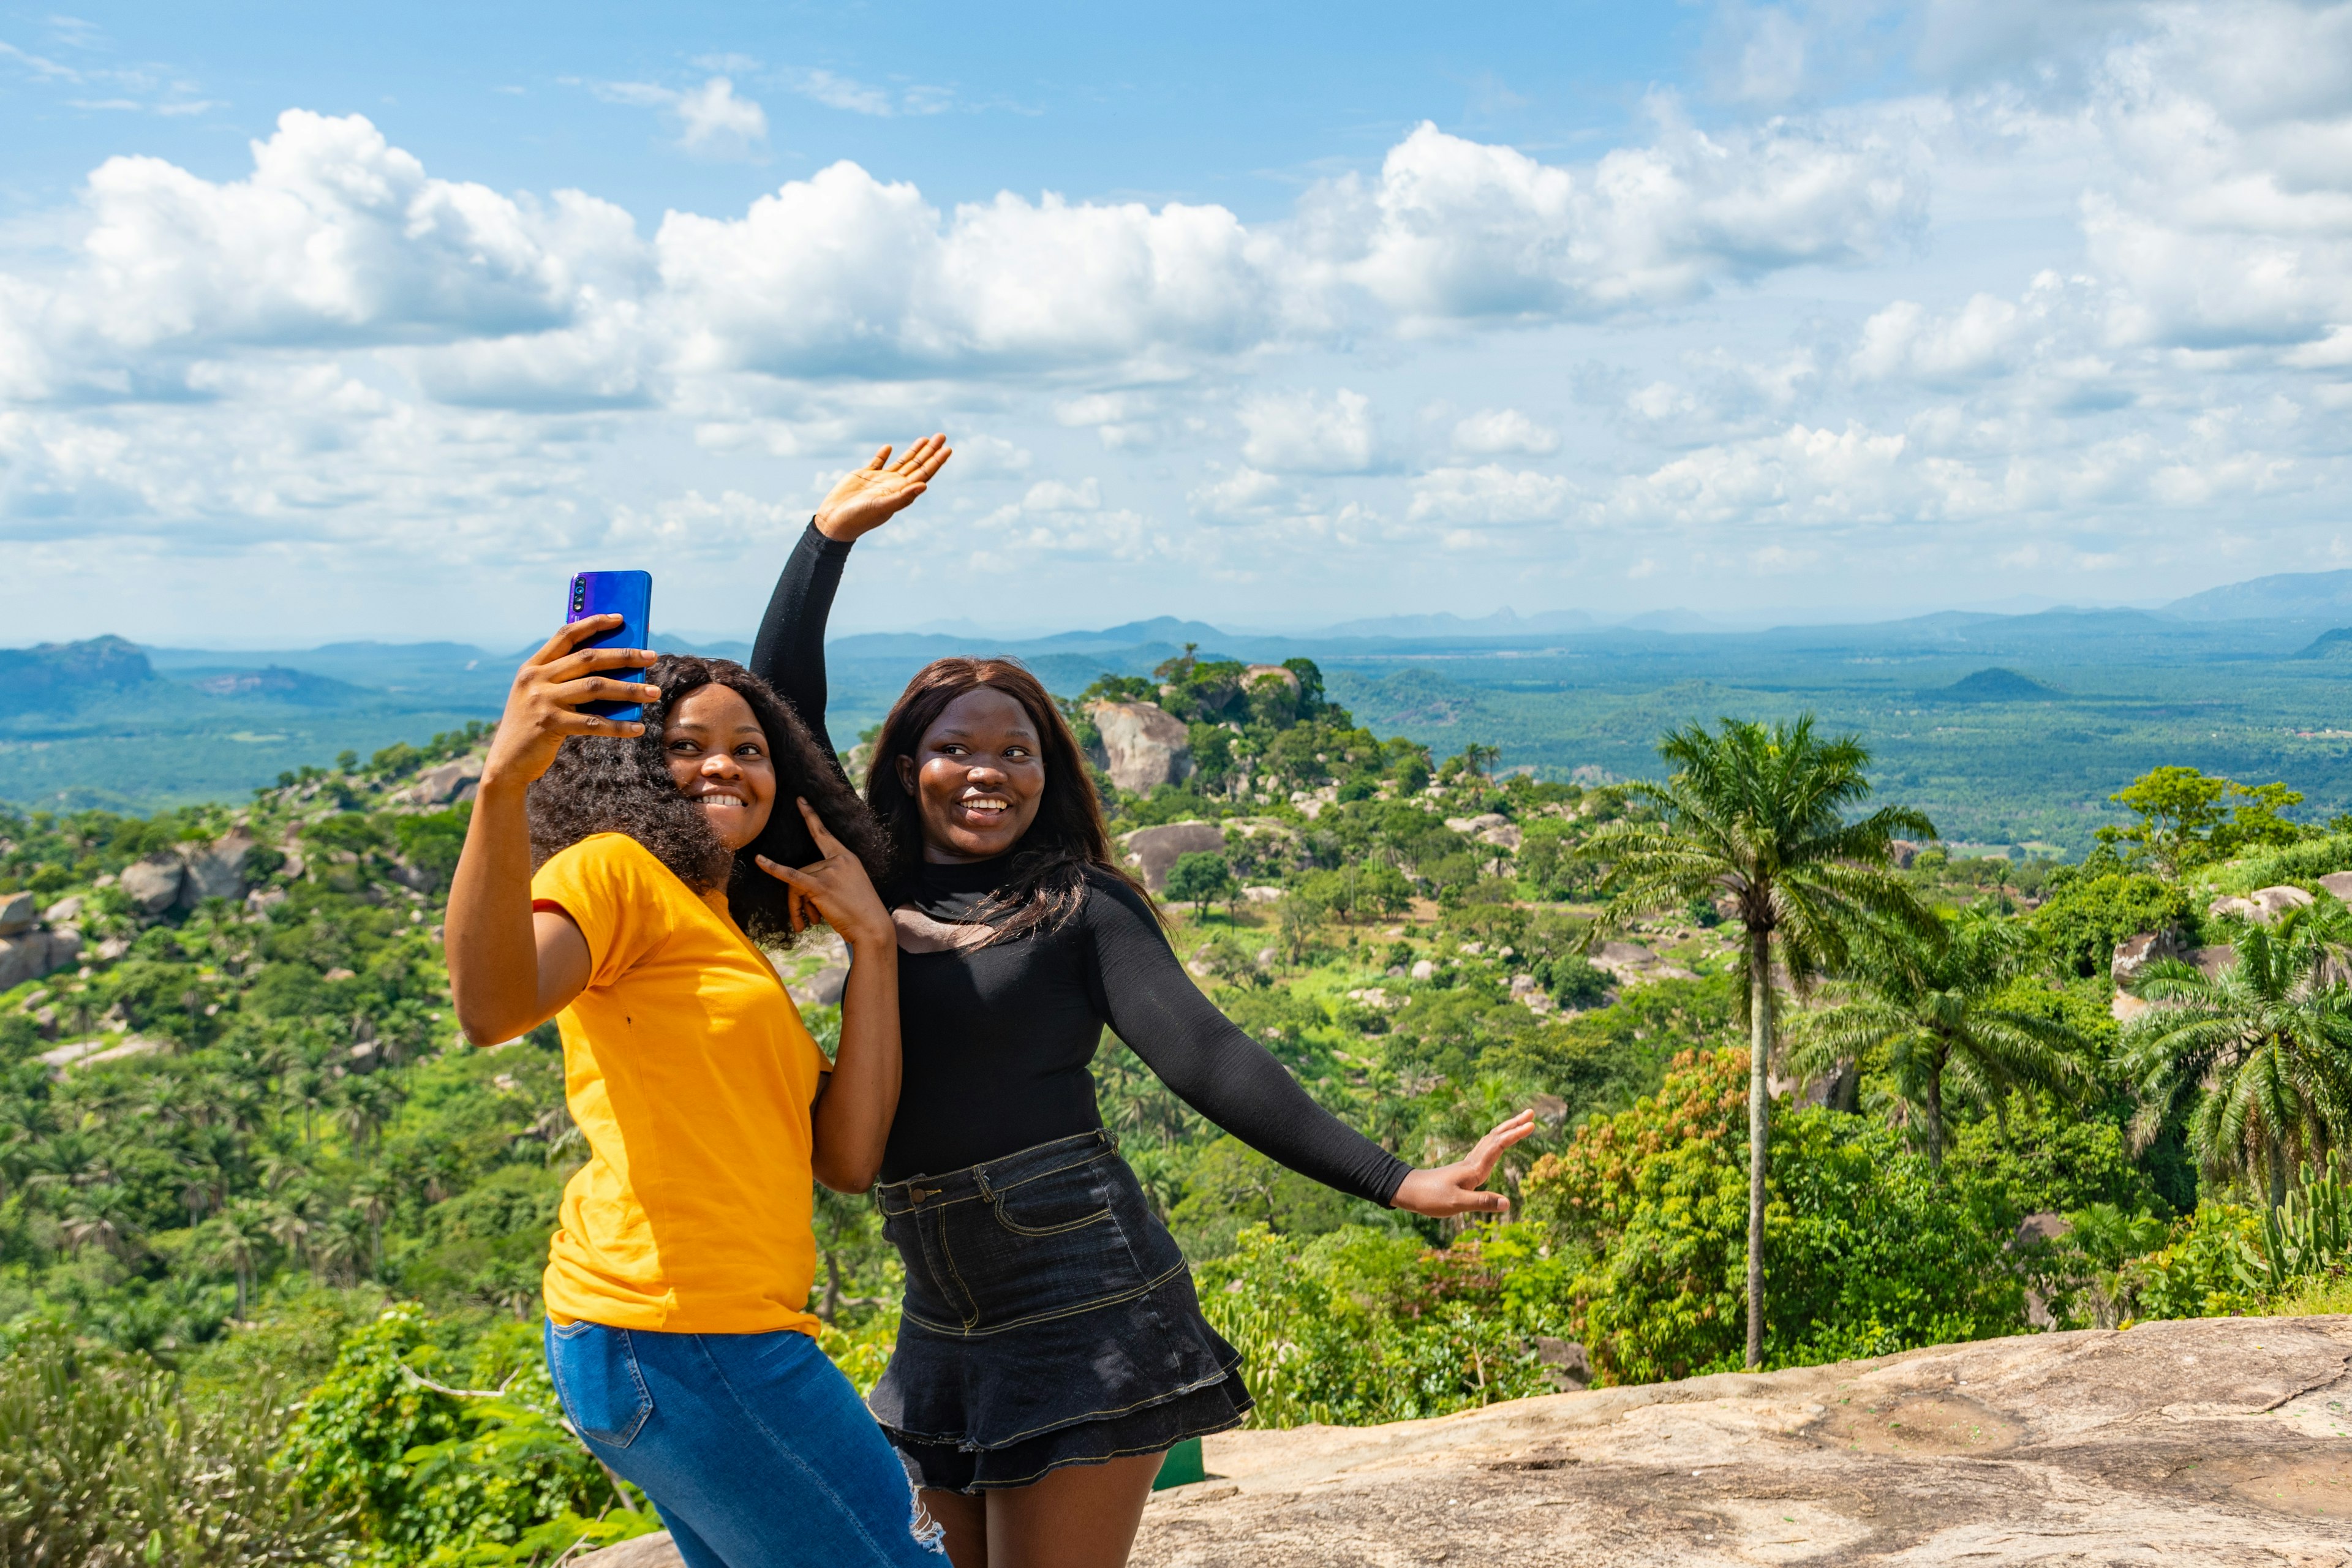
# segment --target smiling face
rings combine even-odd
[[[670,705],[662,737],[670,773],[683,794],[700,805],[721,843],[731,852],[753,842],[767,826],[776,795],[776,775],[767,737],[746,699],[726,685],[712,683],[698,687]]]
[[[927,861],[955,862],[990,858],[1012,849],[1034,823],[1045,791],[1045,771],[1036,726],[1021,702],[1001,690],[983,687],[969,690],[952,700],[920,739],[915,756],[896,759],[901,783],[919,801]]]

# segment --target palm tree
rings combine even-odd
[[[2187,1124],[2190,1144],[2206,1173],[2219,1181],[2241,1171],[2265,1183],[2270,1208],[2283,1205],[2292,1162],[2324,1163],[2325,1152],[2341,1141],[2352,1109],[2352,992],[2338,976],[2352,939],[2352,916],[2332,900],[2289,911],[2275,927],[2249,923],[2233,931],[2236,962],[2211,978],[2179,960],[2164,960],[2142,972],[2137,994],[2156,1005],[2126,1026],[2118,1058],[2143,1101],[2137,1131],[2149,1138],[2192,1093],[2202,1092]]]
[[[1776,951],[1793,985],[1804,988],[1815,973],[1844,964],[1852,934],[1868,923],[1891,923],[1927,931],[1934,921],[1890,866],[1890,842],[1898,836],[1935,838],[1933,824],[1915,809],[1885,807],[1853,822],[1845,815],[1868,795],[1867,752],[1855,738],[1819,739],[1809,713],[1792,723],[1766,725],[1725,718],[1714,734],[1694,722],[1666,734],[1657,750],[1675,770],[1664,784],[1635,783],[1628,792],[1655,810],[1658,820],[1606,823],[1586,840],[1585,855],[1609,864],[1616,891],[1587,939],[1642,914],[1727,896],[1744,931],[1739,958],[1745,1019],[1750,1033],[1750,1204],[1748,1259],[1748,1365],[1762,1364],[1764,1320],[1763,1248],[1768,1146],[1769,1068],[1774,1043],[1772,970]]]
[[[76,1250],[94,1240],[108,1253],[125,1257],[133,1247],[133,1210],[127,1190],[118,1183],[107,1182],[78,1189],[67,1202],[62,1232],[69,1248]]]
[[[234,1270],[236,1288],[236,1319],[246,1321],[254,1268],[265,1254],[268,1240],[266,1212],[262,1205],[250,1199],[238,1201],[213,1217],[205,1226],[202,1242],[205,1254],[216,1263],[226,1264]]]
[[[346,1207],[364,1219],[369,1234],[371,1276],[379,1276],[382,1271],[382,1238],[383,1223],[390,1214],[392,1194],[389,1181],[379,1173],[365,1173],[353,1183]]]
[[[1814,1074],[1882,1047],[1899,1093],[1923,1110],[1930,1167],[1939,1181],[1947,1125],[1946,1088],[1948,1078],[1971,1100],[1999,1105],[2011,1089],[2069,1089],[2081,1073],[2073,1056],[2084,1042],[2072,1026],[2000,1004],[2000,992],[2030,966],[2030,942],[2024,929],[1981,906],[1940,923],[1932,936],[1902,928],[1872,932],[1855,945],[1854,984],[1848,997],[1798,1022],[1801,1045],[1790,1056],[1792,1071]]]

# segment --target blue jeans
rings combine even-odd
[[[654,1500],[688,1568],[939,1568],[945,1560],[928,1519],[919,1514],[907,1472],[848,1381],[806,1334],[787,1331],[758,1334],[707,1335],[615,1329],[583,1321],[559,1326],[550,1319],[544,1334],[548,1367],[564,1410],[590,1451]]]

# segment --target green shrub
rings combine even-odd
[[[633,1512],[615,1526],[626,1534],[658,1529],[657,1518],[620,1488],[563,1425],[535,1339],[528,1331],[488,1339],[465,1366],[436,1344],[432,1321],[414,1304],[393,1307],[346,1341],[331,1372],[307,1397],[284,1445],[283,1457],[298,1495],[320,1506],[352,1512],[373,1559],[391,1565],[499,1562],[541,1526]],[[449,1377],[496,1395],[467,1398],[449,1393]]]
[[[1505,1226],[1475,1229],[1445,1251],[1431,1250],[1414,1239],[1352,1226],[1302,1243],[1257,1227],[1241,1232],[1233,1253],[1200,1266],[1202,1307],[1213,1325],[1244,1352],[1244,1378],[1255,1401],[1252,1426],[1286,1427],[1309,1423],[1355,1425],[1422,1418],[1552,1391],[1535,1353],[1534,1335],[1559,1330],[1557,1293],[1532,1226]]]
[[[153,1568],[235,1568],[338,1562],[350,1546],[348,1510],[298,1496],[270,1462],[284,1420],[284,1409],[268,1385],[250,1387],[238,1399],[200,1408],[182,1398],[171,1375],[140,1358],[87,1353],[59,1330],[45,1327],[27,1335],[0,1361],[0,1563],[55,1568],[112,1568],[140,1563]]]

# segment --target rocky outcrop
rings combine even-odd
[[[1105,769],[1120,789],[1146,793],[1161,784],[1180,783],[1192,773],[1186,726],[1154,702],[1099,702],[1087,710],[1102,737]]]
[[[2320,887],[2341,902],[2352,903],[2352,870],[2330,873],[2315,879]]]
[[[79,931],[69,928],[57,931],[31,931],[0,940],[0,992],[33,979],[37,979],[74,962],[80,954],[83,940]]]
[[[1224,848],[1223,830],[1216,824],[1195,821],[1137,829],[1122,837],[1119,842],[1125,863],[1140,876],[1149,889],[1156,894],[1164,890],[1170,869],[1182,854],[1220,852]]]
[[[2168,931],[2137,934],[2117,944],[2111,957],[2111,978],[2117,986],[2128,985],[2150,964],[2163,959],[2182,957],[2184,952],[2178,932]]]
[[[14,936],[32,929],[37,922],[37,900],[30,891],[19,891],[12,894],[0,895],[0,936]]]
[[[2300,888],[2280,885],[2259,889],[2248,895],[2217,899],[2209,905],[2208,916],[2214,919],[2231,917],[2264,923],[2274,921],[2291,909],[2305,907],[2315,902],[2313,895]]]
[[[1481,842],[1516,850],[1523,841],[1523,834],[1519,826],[1500,813],[1483,813],[1473,816],[1444,818],[1444,826],[1451,830],[1472,837]]]
[[[424,770],[415,782],[389,796],[394,804],[419,806],[440,806],[463,799],[470,799],[483,771],[483,758],[468,757]]]
[[[176,899],[181,907],[193,909],[206,899],[239,900],[246,893],[246,865],[257,842],[247,828],[236,826],[208,845],[186,844],[179,851],[186,870]]]
[[[125,868],[120,875],[117,886],[139,914],[159,916],[177,903],[186,874],[186,865],[178,854],[168,850],[151,853]]]
[[[1555,1394],[1430,1420],[1360,1428],[1323,1426],[1226,1433],[1204,1440],[1206,1479],[1152,1494],[1131,1559],[1137,1568],[1334,1568],[1440,1563],[1534,1568],[1723,1568],[1753,1563],[1902,1564],[1906,1568],[2127,1563],[2342,1568],[2352,1551],[2352,1318],[2219,1319],[2014,1337],[1761,1375],[1729,1373],[1660,1384]],[[676,1568],[676,1551],[650,1536],[576,1560],[580,1568]],[[1543,1344],[1545,1367],[1573,1382],[1581,1346]]]

